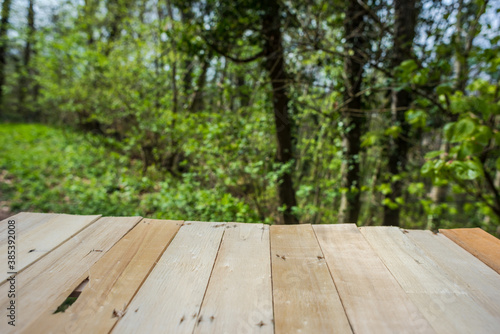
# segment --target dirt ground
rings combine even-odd
[[[15,214],[16,213],[11,212],[8,206],[7,204],[6,206],[6,202],[0,201],[0,221],[5,219]]]
[[[16,213],[11,212],[9,202],[3,198],[1,191],[0,192],[0,220],[2,220],[11,216],[15,214]],[[5,184],[10,185],[12,182],[11,178],[8,177],[8,172],[5,170],[0,170],[0,183],[4,183]]]

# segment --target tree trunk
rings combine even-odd
[[[265,3],[264,14],[262,20],[262,32],[264,40],[265,66],[268,72],[272,88],[272,97],[277,138],[277,153],[276,157],[278,162],[283,165],[292,163],[293,159],[292,136],[292,123],[290,118],[288,106],[289,100],[287,89],[288,78],[285,71],[284,56],[281,31],[280,12],[279,3],[275,0],[271,0]],[[292,168],[288,168],[279,176],[278,183],[278,187],[280,206],[285,207],[283,214],[283,220],[285,224],[294,224],[298,223],[298,219],[292,212],[292,208],[297,205],[292,178]]]
[[[109,56],[113,48],[113,43],[120,38],[122,23],[125,17],[124,4],[119,0],[108,0],[106,4],[108,25],[107,28],[108,34],[108,38],[107,43],[104,49],[104,55]]]
[[[412,101],[412,97],[409,91],[405,90],[398,90],[393,89],[391,93],[392,97],[392,123],[401,127],[401,131],[397,138],[390,141],[389,149],[388,166],[391,179],[391,186],[392,192],[385,197],[395,204],[396,199],[402,196],[402,181],[392,181],[392,176],[396,176],[406,170],[407,158],[410,147],[409,137],[410,135],[410,125],[406,122],[405,115]],[[415,36],[415,29],[417,17],[416,6],[415,0],[395,0],[395,9],[394,42],[392,64],[394,68],[398,66],[405,60],[411,57],[413,41]],[[384,210],[383,225],[392,226],[400,226],[400,206],[395,208],[388,206],[384,206]]]
[[[171,65],[172,69],[171,76],[171,80],[173,96],[173,103],[172,110],[175,115],[178,111],[178,99],[177,78],[176,80],[177,74],[177,47],[176,43],[175,38],[172,38],[172,48],[174,59]],[[174,24],[174,18],[172,6],[171,1],[167,0],[167,9],[169,18],[173,27]],[[175,127],[175,124],[172,126]]]
[[[190,108],[190,112],[195,113],[201,111],[203,108],[203,93],[205,88],[206,82],[207,72],[210,64],[211,56],[210,54],[203,59],[203,62],[200,75],[197,81],[196,91],[195,91]]]
[[[12,0],[4,0],[2,4],[1,16],[0,27],[0,117],[2,117],[3,103],[3,87],[5,83],[5,74],[7,47],[7,37],[8,23],[10,12],[11,4]]]
[[[250,105],[250,97],[249,90],[246,86],[245,79],[245,77],[243,73],[238,73],[236,76],[236,85],[238,92],[239,102],[239,106],[240,108],[247,107]]]
[[[346,130],[343,136],[344,158],[342,169],[342,187],[349,189],[342,195],[339,213],[339,222],[344,223],[357,223],[361,206],[360,199],[361,178],[360,177],[360,165],[361,139],[365,126],[366,120],[365,115],[361,112],[363,107],[360,91],[364,72],[363,67],[365,63],[365,56],[363,51],[366,49],[364,22],[365,11],[357,1],[349,1],[344,24],[345,34],[345,50],[346,54],[344,67],[346,78],[346,85],[345,98],[347,102],[343,115]]]
[[[187,106],[187,101],[189,101],[188,97],[192,96],[191,95],[192,84],[193,66],[193,62],[192,57],[187,57],[182,61],[183,72],[184,70],[183,79],[184,102]],[[181,17],[181,21],[184,26],[189,26],[193,24],[193,14],[190,7],[188,2],[180,2],[179,6]]]
[[[25,114],[28,109],[25,106],[25,101],[27,93],[36,86],[33,84],[34,78],[32,71],[30,67],[30,63],[32,52],[32,48],[34,41],[35,28],[34,23],[34,0],[29,0],[28,9],[27,22],[27,26],[28,30],[27,33],[26,42],[23,55],[23,65],[20,73],[19,84],[18,106],[18,110],[21,115]]]

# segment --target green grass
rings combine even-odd
[[[8,202],[12,212],[25,211],[69,213],[74,214],[100,214],[108,216],[119,216],[138,215],[156,218],[190,220],[258,222],[257,215],[241,200],[226,193],[221,189],[202,189],[195,175],[187,174],[180,180],[171,178],[167,173],[151,172],[142,176],[142,163],[106,149],[98,138],[74,132],[36,124],[0,124],[0,200]]]

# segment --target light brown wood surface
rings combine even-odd
[[[391,273],[373,250],[354,224],[339,224],[335,225],[315,225],[314,230],[318,239],[333,277],[354,333],[433,333],[434,331],[422,314],[409,298]]]
[[[8,238],[9,221],[14,221],[14,232],[16,236],[15,240],[16,244],[15,246],[17,252],[19,238],[24,232],[38,225],[42,224],[55,217],[57,217],[57,214],[53,214],[22,212],[1,221],[0,224],[0,246],[3,250],[0,256],[1,266],[3,275],[13,271],[7,262]],[[2,278],[0,282],[4,282]],[[16,261],[18,257],[16,254]],[[16,271],[17,267],[13,270]]]
[[[57,216],[59,214],[49,213],[40,213],[22,212],[0,221],[0,245],[7,239],[7,232],[8,224],[7,224],[9,220],[14,220],[16,228],[16,234],[20,233],[30,228],[35,225],[43,223],[52,218]]]
[[[55,310],[50,307],[54,305],[59,305],[68,297],[65,291],[72,291],[81,283],[80,279],[93,265],[97,261],[141,219],[140,217],[108,217],[99,219],[96,223],[92,224],[76,235],[21,272],[16,278],[17,323],[15,328],[8,325],[6,321],[0,321],[0,333],[7,333],[20,332],[43,314],[51,315]],[[0,287],[0,305],[5,305],[9,302],[7,295],[9,288],[8,282],[4,282]]]
[[[127,306],[173,238],[181,225],[183,221],[170,221],[145,219],[140,222],[109,251],[87,271],[89,281],[74,304],[69,307],[64,313],[50,314],[44,314],[31,324],[24,332],[29,333],[39,332],[44,333],[57,333],[70,332],[74,334],[79,333],[109,333],[122,314],[129,311]],[[65,294],[70,295],[71,291],[67,290]],[[58,305],[53,305],[51,309],[57,308]]]
[[[114,328],[113,333],[192,333],[196,324],[199,320],[199,312],[225,228],[225,223],[185,222],[130,304],[129,310],[120,320]]]
[[[408,230],[405,234],[419,247],[424,251],[426,255],[438,264],[440,268],[448,274],[454,282],[460,282],[460,284],[475,301],[483,306],[500,324],[500,276],[496,272],[481,261],[446,237],[441,234],[435,234],[430,231],[414,230]]]
[[[97,215],[91,216],[57,214],[30,214],[26,217],[13,217],[16,221],[16,240],[16,271],[18,273],[75,235],[83,229],[97,220],[101,216]],[[7,263],[7,239],[0,243],[0,262]],[[2,281],[6,280],[10,275],[4,272],[1,277]],[[24,218],[28,221],[26,224]],[[8,233],[5,230],[4,234]]]
[[[238,333],[273,333],[273,311],[269,235],[269,226],[261,224],[228,223],[227,225],[201,309],[199,320],[196,325],[195,333],[233,334]]]
[[[500,240],[490,234],[479,228],[466,228],[462,229],[443,229],[438,231],[475,256],[489,266],[498,273],[500,274]]]
[[[351,329],[323,255],[311,225],[295,225],[291,226],[273,225],[271,229],[271,255],[273,284],[275,327],[275,333],[350,333]]]
[[[277,225],[168,221],[131,217],[95,219],[99,216],[79,216],[52,214],[21,213],[0,222],[0,252],[6,253],[8,220],[15,219],[18,268],[23,268],[15,278],[16,327],[9,326],[7,317],[11,282],[0,282],[0,307],[3,311],[0,333],[187,333],[191,334],[212,333],[315,333],[496,333],[500,327],[500,273],[495,270],[500,251],[500,241],[479,229],[444,230],[437,234],[428,231],[402,230],[396,227],[357,227],[353,224],[312,225]],[[79,297],[64,313],[53,313],[70,295]]]
[[[485,307],[470,296],[467,286],[460,280],[455,280],[453,275],[446,271],[408,238],[404,232],[396,227],[362,227],[361,231],[372,247],[388,268],[411,299],[424,315],[436,331],[443,333],[449,332],[456,333],[470,333],[473,327],[476,333],[492,333],[500,327],[496,317],[491,315]],[[443,254],[444,258],[451,255]]]

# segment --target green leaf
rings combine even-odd
[[[444,133],[444,135],[447,141],[451,141],[451,140],[453,136],[455,122],[450,122],[452,123],[446,123],[443,129]]]
[[[447,84],[442,84],[436,87],[436,91],[437,95],[439,95],[448,94],[452,92],[452,88],[451,85]]]
[[[410,73],[414,71],[418,68],[418,66],[414,60],[404,60],[399,66],[399,67],[403,72]]]
[[[462,180],[473,180],[483,175],[482,167],[479,163],[473,160],[463,162],[461,161],[455,161],[450,164],[450,168],[456,176],[458,178]]]
[[[428,159],[432,159],[439,156],[444,152],[442,151],[431,151],[427,153],[426,152],[425,159],[430,160]]]
[[[389,199],[390,198],[385,198],[382,202],[383,205],[388,207],[393,210],[398,208],[398,204],[397,204]]]
[[[361,144],[361,147],[366,147],[373,146],[378,143],[379,139],[379,137],[377,134],[373,133],[370,132],[363,137],[363,140]]]
[[[451,130],[451,136],[450,141],[453,143],[460,142],[465,140],[470,139],[470,138],[474,132],[475,128],[475,124],[472,120],[468,118],[464,118],[454,124]]]
[[[408,192],[411,194],[416,195],[414,194],[419,195],[423,194],[425,189],[424,187],[424,183],[420,182],[416,183],[410,183],[408,187]]]
[[[457,154],[457,158],[461,160],[468,158],[466,157],[471,157],[482,152],[483,150],[483,146],[475,142],[470,141],[462,143],[463,144],[458,147]]]
[[[432,173],[434,169],[434,161],[430,160],[431,161],[427,161],[422,167],[421,170],[422,175],[426,176],[430,176]]]
[[[411,81],[415,84],[421,86],[426,84],[428,80],[428,71],[421,71],[423,72],[419,72],[414,75]]]
[[[387,195],[391,193],[392,193],[392,189],[390,184],[388,183],[384,183],[380,185],[379,184],[378,189],[382,194]]]
[[[427,120],[427,113],[422,110],[408,110],[405,115],[407,122],[416,128],[423,128],[426,126]]]
[[[486,126],[483,125],[478,127],[476,133],[475,137],[477,141],[478,142],[484,146],[488,145],[490,140],[491,139],[493,134],[490,128],[487,126]]]
[[[398,126],[394,125],[385,130],[384,134],[390,136],[394,138],[397,138],[401,132],[402,130],[400,126]]]

